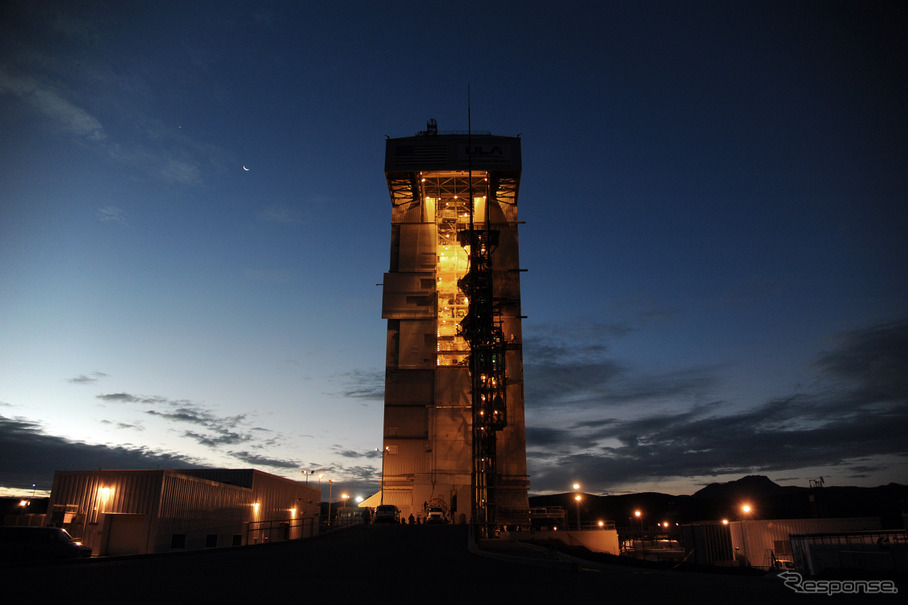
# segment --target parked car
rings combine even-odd
[[[426,522],[428,524],[442,524],[447,523],[445,516],[444,511],[441,507],[429,507],[427,511]]]
[[[373,523],[400,523],[400,512],[397,506],[393,505],[380,505],[375,509],[375,513],[373,517]]]
[[[91,556],[91,548],[84,545],[74,540],[65,529],[49,527],[4,526],[0,528],[0,561],[10,562],[22,560],[86,558]]]

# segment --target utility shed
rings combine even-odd
[[[178,470],[126,470],[56,471],[49,504],[47,525],[61,527],[93,549],[93,555],[117,555],[155,553],[241,545],[307,537],[317,533],[321,490],[301,483],[252,469],[182,469]]]
[[[747,566],[765,569],[794,567],[791,536],[805,533],[855,531],[879,529],[881,521],[877,518],[814,518],[810,519],[781,519],[741,520],[724,523],[708,522],[682,525],[682,542],[686,551],[691,554],[694,562],[705,565],[726,566]]]

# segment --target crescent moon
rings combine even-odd
[[[245,171],[249,171],[249,170],[244,164],[243,169]]]

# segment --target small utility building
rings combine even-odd
[[[56,471],[48,509],[47,525],[65,528],[75,537],[93,548],[93,555],[117,555],[155,553],[242,545],[307,537],[317,533],[321,494],[319,489],[294,481],[252,469],[182,469],[178,470],[126,470]]]

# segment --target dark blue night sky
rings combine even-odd
[[[704,483],[762,473],[783,484],[803,485],[822,474],[828,486],[908,482],[904,433],[908,422],[908,58],[904,2],[562,2],[558,3],[410,2],[10,2],[0,8],[0,465],[0,487],[48,489],[56,468],[213,465],[258,468],[297,479],[301,469],[319,469],[364,497],[376,489],[379,470],[385,335],[379,283],[388,267],[390,205],[383,173],[385,136],[411,136],[434,117],[442,130],[466,130],[469,85],[473,128],[522,138],[524,166],[520,198],[528,457],[532,493],[565,491],[577,480],[593,494],[645,490],[688,494]]]

